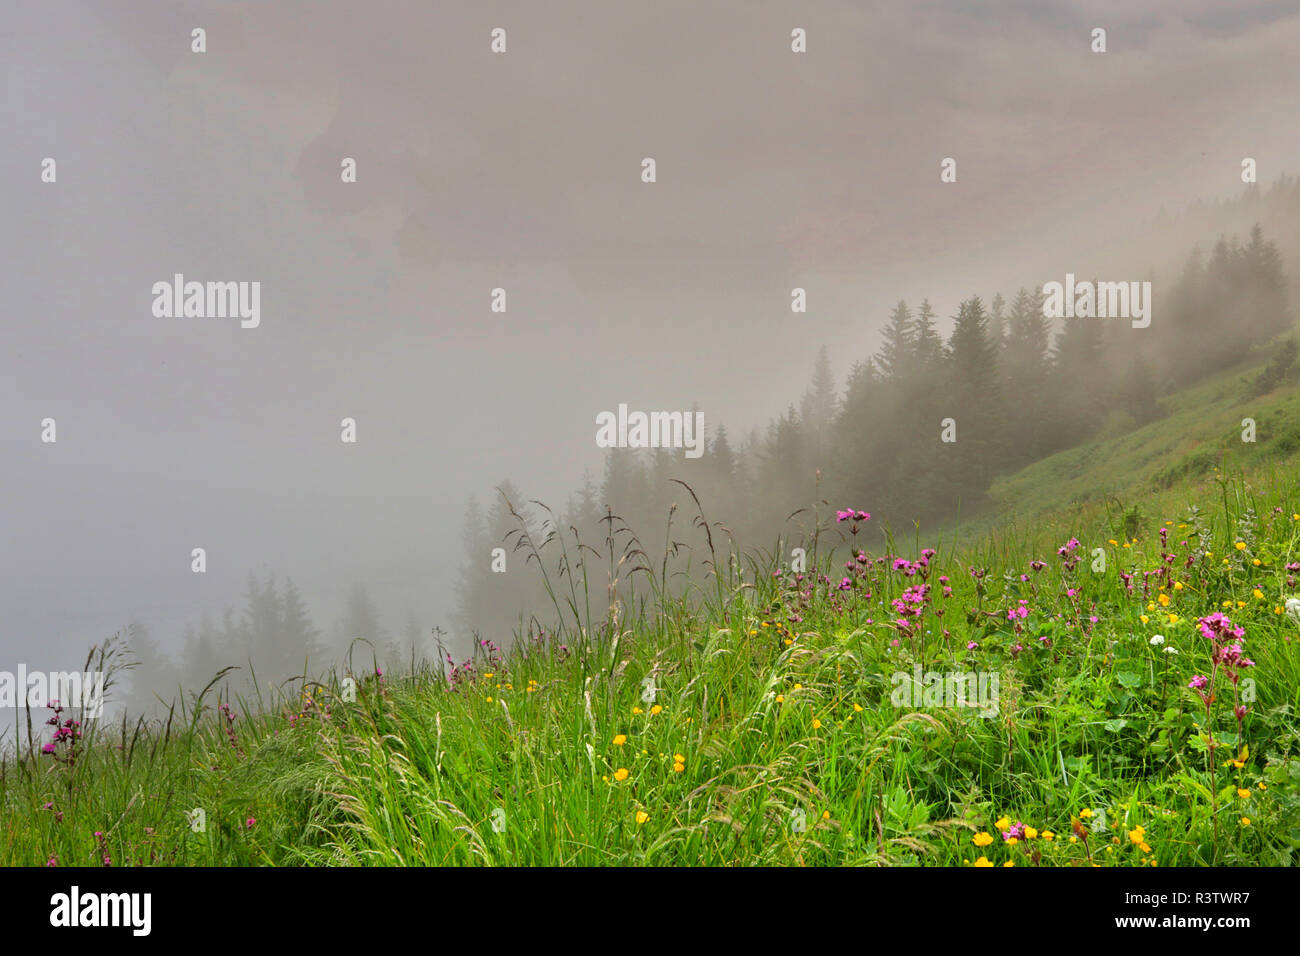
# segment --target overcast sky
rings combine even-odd
[[[0,17],[3,346],[0,350],[0,669],[61,667],[137,616],[168,643],[204,608],[237,603],[249,570],[293,576],[322,628],[333,622],[353,579],[369,585],[389,626],[446,624],[466,496],[485,498],[503,477],[558,505],[588,467],[600,478],[594,415],[614,408],[685,409],[698,400],[710,432],[720,420],[741,434],[798,400],[820,343],[830,346],[837,376],[870,351],[893,301],[928,296],[945,320],[960,300],[1114,266],[1157,211],[1239,192],[1241,158],[1257,159],[1261,184],[1296,170],[1300,2],[1233,0],[926,2],[331,2],[113,2],[8,5]],[[179,272],[188,279],[261,282],[261,326],[244,330],[237,319],[154,317],[152,285]],[[792,287],[808,289],[809,313],[790,314]],[[191,548],[207,549],[208,574],[190,573]],[[340,442],[341,418],[357,419],[358,444]],[[341,158],[357,159],[358,183],[340,182]],[[507,30],[507,54],[490,53],[491,28]],[[507,289],[508,312],[488,311],[493,287]],[[957,183],[940,183],[942,158],[957,159]],[[1106,28],[1108,53],[1090,52],[1092,28]],[[43,418],[57,419],[57,444],[40,443]],[[192,28],[207,29],[207,53],[190,52]],[[790,52],[793,28],[807,30],[807,54]],[[57,184],[40,182],[43,158],[57,160]],[[658,182],[641,183],[642,158],[656,159]]]

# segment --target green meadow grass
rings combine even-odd
[[[1297,758],[1300,631],[1284,607],[1300,528],[1300,486],[1292,459],[1264,456],[1230,479],[1211,470],[1158,488],[1151,480],[1173,455],[1195,453],[1179,444],[1151,460],[1138,513],[1098,501],[1073,513],[1071,528],[1057,515],[941,548],[928,569],[929,599],[916,632],[901,635],[891,603],[921,579],[874,561],[895,550],[879,529],[863,534],[870,569],[839,591],[849,550],[822,555],[818,567],[828,580],[804,596],[784,558],[713,556],[720,573],[684,595],[668,597],[649,557],[629,547],[600,574],[600,594],[617,575],[623,590],[602,621],[581,620],[592,599],[586,566],[551,581],[562,629],[541,639],[527,634],[505,653],[485,646],[472,667],[449,676],[435,663],[398,675],[360,666],[318,684],[292,681],[269,695],[236,696],[237,674],[225,674],[159,719],[90,726],[73,754],[10,753],[0,766],[0,864],[13,865],[782,865],[1290,865],[1300,844],[1300,762]],[[924,671],[998,674],[996,714],[925,701],[896,706],[894,675]],[[1244,628],[1249,667],[1236,691],[1219,672],[1210,710],[1188,681],[1211,673],[1210,646],[1196,620],[1217,610]],[[1165,591],[1142,573],[1162,567],[1161,526],[1175,555]],[[636,616],[632,581],[662,599],[662,613]],[[1082,541],[1072,573],[1055,551],[1072,535]],[[1028,828],[1013,845],[1002,837],[1018,822]],[[1125,590],[1119,571],[1135,574],[1135,595]],[[1244,697],[1248,712],[1239,726],[1232,707]],[[1291,398],[1260,414],[1289,414]],[[190,824],[194,808],[204,812],[202,833]],[[1028,617],[1007,620],[1023,599]],[[110,668],[117,647],[99,649]],[[20,715],[38,726],[48,714]]]

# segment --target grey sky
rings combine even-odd
[[[594,415],[618,405],[682,410],[698,399],[710,430],[721,420],[741,434],[798,399],[819,344],[831,345],[837,374],[876,347],[876,331],[895,300],[928,297],[945,318],[962,298],[1078,274],[1150,265],[1141,230],[1159,209],[1237,193],[1242,156],[1258,160],[1261,184],[1296,170],[1300,2],[1273,2],[705,3],[150,3],[13,5],[1,15],[4,347],[0,350],[0,541],[0,668],[55,666],[138,616],[167,642],[202,609],[237,601],[249,569],[295,577],[320,627],[332,622],[353,579],[369,584],[391,630],[413,612],[423,627],[445,622],[464,501],[506,477],[558,505],[588,467],[599,478]],[[262,326],[244,331],[236,319],[155,319],[150,287],[179,271],[191,279],[261,281]],[[791,287],[808,289],[809,314],[790,315]],[[189,572],[190,548],[207,548],[209,574]],[[342,417],[358,419],[359,444],[338,441]],[[39,443],[39,421],[58,419],[58,445]],[[339,182],[341,157],[358,159],[358,184]],[[508,54],[489,53],[489,30],[508,30]],[[489,291],[507,288],[509,312],[489,313]],[[1089,52],[1092,27],[1107,28],[1109,53]],[[957,158],[958,183],[940,184],[939,161]],[[790,53],[791,28],[808,30],[808,54]],[[207,29],[208,53],[189,53],[191,28]],[[43,157],[58,160],[58,184],[38,180]],[[658,161],[658,183],[639,182],[644,156]]]

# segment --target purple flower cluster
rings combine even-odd
[[[76,758],[76,746],[82,735],[80,728],[82,722],[70,718],[64,721],[61,716],[64,709],[56,699],[49,703],[54,713],[45,723],[56,728],[52,740],[41,747],[43,754],[53,756],[56,761],[72,765]]]

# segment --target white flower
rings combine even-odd
[[[1285,602],[1286,614],[1299,624],[1300,622],[1300,598],[1294,597],[1288,597]]]
[[[1164,643],[1165,639],[1164,635],[1156,634],[1150,638],[1149,644],[1154,645],[1160,645]]]
[[[1177,654],[1179,653],[1178,649],[1172,646],[1164,647],[1164,652],[1168,654]]]

